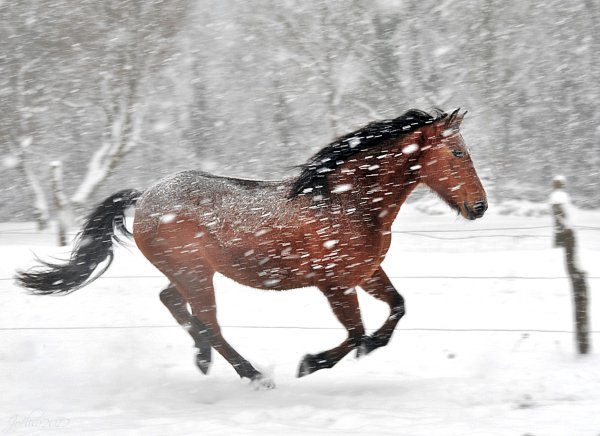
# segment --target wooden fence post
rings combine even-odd
[[[50,163],[52,177],[51,178],[51,187],[54,206],[57,214],[58,236],[58,242],[59,246],[66,246],[67,244],[66,232],[69,220],[68,218],[67,203],[63,190],[62,175],[62,163],[59,161],[54,161]]]
[[[555,177],[553,183],[553,190],[550,200],[552,208],[555,226],[554,239],[554,247],[565,247],[566,263],[566,268],[570,278],[574,305],[574,312],[577,348],[580,354],[587,354],[590,348],[588,307],[589,305],[586,275],[585,271],[579,267],[577,254],[576,237],[570,219],[570,209],[569,211],[570,200],[568,195],[564,189],[566,180],[562,177]]]

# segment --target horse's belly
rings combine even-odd
[[[215,267],[216,271],[244,285],[260,289],[277,290],[284,290],[314,286],[322,288],[338,287],[349,288],[358,286],[371,276],[379,265],[378,259],[368,258],[360,262],[343,258],[316,259],[309,255],[301,256],[289,256],[257,254],[251,248],[242,253],[230,254],[228,260]]]
[[[220,273],[243,285],[260,289],[275,290],[285,290],[310,286],[314,284],[312,278],[311,269],[308,263],[304,263],[297,259],[283,259],[279,256],[256,255],[251,249],[245,251],[241,256],[238,254],[231,254],[228,261],[215,266],[218,273]]]

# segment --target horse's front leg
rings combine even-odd
[[[364,335],[364,328],[362,323],[356,291],[354,288],[345,288],[334,287],[330,288],[321,288],[321,290],[327,298],[334,313],[338,319],[344,326],[348,333],[348,338],[338,346],[329,350],[316,354],[306,354],[300,364],[298,372],[298,377],[302,377],[321,369],[333,367],[337,363],[352,350],[359,346]]]
[[[367,354],[380,347],[387,345],[399,320],[405,315],[405,306],[403,297],[398,292],[392,284],[388,277],[380,266],[377,271],[364,283],[361,286],[365,291],[375,298],[382,300],[390,306],[390,314],[383,326],[370,336],[365,336],[358,350],[357,354],[359,357]]]

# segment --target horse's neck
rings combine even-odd
[[[399,211],[401,206],[418,184],[418,180],[411,168],[417,162],[409,156],[400,153],[401,148],[394,147],[388,150],[384,149],[374,154],[366,154],[367,159],[360,159],[344,164],[335,175],[331,176],[330,184],[335,197],[348,208],[354,208],[371,221],[386,228],[391,226]],[[347,192],[341,192],[339,196],[335,196],[336,190],[343,191],[348,187]]]

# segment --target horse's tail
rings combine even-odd
[[[86,218],[85,225],[75,239],[74,247],[69,260],[64,263],[52,263],[40,261],[41,265],[26,272],[18,271],[16,277],[17,283],[37,295],[58,294],[68,294],[92,282],[107,270],[113,259],[113,242],[122,243],[116,234],[117,230],[127,236],[132,236],[125,226],[125,210],[135,204],[142,193],[135,190],[123,190],[107,198]],[[108,257],[108,260],[94,276],[93,273]]]

